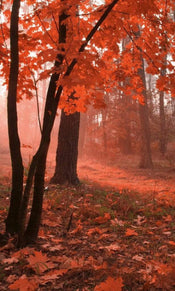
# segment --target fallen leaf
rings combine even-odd
[[[116,217],[115,219],[111,220],[111,224],[114,225],[124,226],[124,222],[122,220],[118,220]]]
[[[56,251],[63,250],[63,247],[61,245],[57,245],[55,246],[49,247],[49,251],[53,252]]]
[[[52,227],[56,227],[60,226],[61,221],[60,223],[60,221],[55,221],[47,219],[44,219],[42,223],[42,225],[46,225]]]
[[[3,260],[2,262],[5,263],[9,264],[16,263],[19,261],[17,258],[13,257],[12,258],[8,258]]]
[[[9,275],[6,280],[6,282],[10,284],[14,282],[17,278],[17,276],[15,275]]]
[[[45,275],[40,278],[40,282],[41,284],[45,284],[50,281],[57,279],[58,277],[63,275],[64,274],[69,270],[65,269],[61,269],[59,270],[54,270],[49,272]]]
[[[11,290],[28,291],[34,291],[38,289],[38,283],[36,281],[32,280],[28,280],[28,278],[24,275],[22,276],[12,284],[10,286],[9,284],[9,289]]]
[[[163,216],[164,221],[169,222],[173,221],[172,220],[172,216],[170,215],[166,215],[168,216]]]
[[[144,258],[142,256],[136,255],[131,258],[134,260],[139,261],[143,261]]]
[[[111,217],[109,213],[105,213],[104,216],[100,216],[94,219],[95,222],[101,224],[106,223],[109,219],[110,221]]]
[[[112,278],[113,277],[108,277],[106,281],[101,283],[101,284],[96,286],[94,290],[95,291],[121,291],[123,286],[124,286],[123,283],[123,279],[120,277],[116,279]]]
[[[19,258],[17,259],[23,258],[27,255],[31,254],[35,251],[34,248],[31,248],[28,247],[24,248],[12,254],[12,257]]]
[[[106,249],[110,251],[116,251],[121,249],[121,247],[116,243],[106,246],[102,246],[98,248],[100,249]]]
[[[92,228],[88,230],[87,235],[89,236],[93,234],[101,234],[102,232],[97,226],[96,228]]]
[[[83,228],[83,226],[79,224],[72,232],[71,230],[71,234],[77,234],[79,231],[80,233]]]
[[[137,215],[139,216],[136,217],[138,218],[133,221],[136,221],[137,225],[139,225],[139,226],[146,222],[146,220],[144,216]]]
[[[27,260],[29,263],[29,265],[28,266],[32,268],[37,274],[40,274],[44,272],[49,269],[53,268],[55,266],[52,262],[48,262],[49,258],[44,254],[42,252],[34,251],[34,253],[27,258]]]
[[[138,234],[135,230],[128,228],[126,231],[125,236],[138,236]]]

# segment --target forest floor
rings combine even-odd
[[[175,172],[173,168],[167,167],[157,167],[153,170],[141,170],[130,164],[124,166],[101,164],[93,161],[79,162],[79,175],[82,182],[78,187],[48,185],[45,192],[42,220],[37,244],[29,246],[20,250],[16,249],[14,238],[9,238],[6,244],[1,240],[0,251],[0,290],[11,290],[30,291],[34,290],[85,291],[130,291],[145,290],[149,291],[160,290],[175,290]],[[8,177],[1,177],[0,182],[0,239],[4,229],[4,221],[6,217],[9,204],[10,182]],[[47,179],[49,181],[49,169]]]

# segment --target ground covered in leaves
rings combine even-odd
[[[86,182],[77,187],[64,187],[49,185],[45,192],[42,221],[37,244],[19,250],[15,248],[15,238],[9,238],[8,243],[0,246],[0,290],[13,290],[30,291],[34,290],[83,291],[91,290],[98,291],[128,291],[147,290],[151,291],[158,290],[175,290],[175,204],[163,197],[158,197],[152,192],[142,195],[132,190],[117,190],[101,188]],[[0,180],[0,219],[1,235],[4,229],[4,222],[9,204],[9,180]]]

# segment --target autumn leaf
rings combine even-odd
[[[71,230],[71,234],[76,234],[80,232],[82,232],[80,231],[84,228],[83,227],[80,220],[77,221],[77,226],[72,232]]]
[[[2,262],[5,263],[10,264],[17,263],[19,260],[17,258],[13,257],[12,258],[8,258],[3,260]]]
[[[44,284],[48,282],[56,279],[60,276],[64,275],[68,270],[66,269],[61,269],[59,270],[53,270],[49,272],[45,275],[41,277],[39,281],[40,281],[40,283]]]
[[[104,216],[100,216],[94,219],[96,223],[101,224],[105,223],[110,220],[111,217],[109,213],[105,213],[105,215]]]
[[[131,258],[137,261],[141,261],[140,262],[144,260],[143,256],[136,255]]]
[[[112,278],[113,277],[108,277],[106,281],[101,283],[101,284],[96,286],[94,290],[95,291],[121,291],[123,286],[124,286],[123,283],[123,279],[120,277],[116,279]]]
[[[138,236],[138,234],[135,230],[128,228],[125,233],[125,236]]]
[[[100,234],[103,232],[97,227],[89,229],[87,233],[88,235],[89,236],[95,234]]]
[[[28,267],[30,267],[38,274],[40,274],[44,272],[49,269],[53,268],[54,266],[54,264],[50,262],[47,261],[49,260],[46,254],[45,256],[42,252],[34,251],[33,255],[30,255],[27,259],[27,260],[29,263]]]
[[[28,280],[28,278],[24,275],[22,276],[21,276],[18,280],[13,283],[14,284],[9,285],[9,289],[11,290],[28,291],[34,291],[38,289],[38,283],[36,281],[32,280]]]
[[[12,257],[14,257],[18,259],[24,258],[25,256],[31,254],[35,251],[34,248],[31,248],[28,247],[24,248],[12,254]]]
[[[173,241],[169,241],[168,243],[172,246],[174,246],[175,248],[175,242]]]
[[[115,243],[113,244],[112,244],[108,246],[102,246],[98,249],[106,249],[110,251],[115,251],[120,250],[121,246],[120,248],[119,244]]]
[[[115,226],[115,225],[124,226],[124,222],[122,220],[118,220],[116,217],[115,219],[111,220],[111,224]]]
[[[60,221],[56,219],[55,221],[47,219],[44,219],[42,223],[44,225],[46,225],[52,227],[59,227],[60,225]]]

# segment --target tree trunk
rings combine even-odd
[[[56,166],[54,175],[51,180],[50,182],[56,184],[66,184],[66,183],[75,185],[79,183],[79,180],[77,174],[77,170],[78,148],[79,131],[80,117],[80,113],[78,112],[68,115],[67,116],[63,110],[62,110],[61,114],[61,118],[59,131],[58,138],[58,144],[56,156]]]
[[[141,154],[139,167],[142,168],[153,168],[152,158],[151,154],[150,139],[150,132],[148,114],[148,109],[146,104],[142,105],[143,104],[139,104],[139,112],[141,127]]]
[[[152,168],[153,166],[151,151],[150,140],[150,136],[151,136],[150,132],[150,128],[148,112],[147,97],[146,88],[146,84],[144,66],[144,62],[142,57],[141,55],[141,60],[142,66],[139,70],[138,72],[142,80],[144,89],[143,88],[144,104],[140,104],[139,102],[139,112],[141,127],[141,151],[140,168]]]
[[[24,236],[22,240],[22,244],[24,245],[35,242],[37,238],[41,219],[44,189],[44,181],[46,164],[46,160],[50,141],[45,145],[44,151],[39,158],[37,163],[34,181],[34,190],[32,208],[30,218],[28,223],[27,228],[24,234]]]
[[[8,127],[9,141],[10,151],[12,166],[12,186],[11,195],[10,206],[8,214],[6,221],[6,232],[13,234],[18,231],[18,222],[20,206],[21,201],[22,197],[23,187],[23,166],[21,153],[20,148],[20,142],[18,133],[17,116],[17,107],[16,103],[17,99],[17,87],[18,77],[19,63],[18,40],[18,25],[20,4],[20,0],[14,0],[12,7],[10,29],[10,40],[11,60],[9,80],[9,84],[7,101],[8,121]]]
[[[164,93],[165,92],[161,91],[159,97],[159,102],[160,118],[160,153],[161,151],[162,155],[165,155],[166,151],[167,142],[166,133],[166,125],[165,116],[164,99]]]
[[[165,155],[166,151],[167,143],[167,139],[166,124],[165,115],[164,98],[164,91],[160,91],[159,96],[159,105],[160,123],[160,153],[161,151],[162,155]],[[164,57],[164,62],[163,64],[164,68],[162,68],[161,72],[161,76],[166,76],[166,70],[167,60],[167,56]],[[166,48],[164,48],[164,51],[166,51]]]
[[[21,206],[19,226],[18,233],[18,246],[23,246],[31,242],[34,242],[37,238],[41,217],[42,209],[42,205],[44,190],[44,180],[46,164],[46,160],[49,146],[50,142],[50,137],[54,122],[57,110],[58,105],[62,91],[62,86],[59,87],[55,96],[57,82],[59,78],[59,74],[53,73],[51,77],[47,94],[44,115],[42,134],[40,145],[37,151],[32,160],[29,171],[23,198]],[[66,38],[66,26],[62,22],[66,19],[67,15],[63,12],[59,17],[59,43],[64,43]],[[34,176],[34,191],[32,208],[30,217],[26,232],[25,229],[28,203],[33,180]],[[58,67],[62,64],[64,58],[63,54],[58,54],[55,62],[55,66]]]
[[[152,156],[151,151],[151,136],[149,118],[147,98],[147,94],[146,81],[145,74],[144,61],[142,53],[140,51],[140,55],[141,67],[138,69],[138,73],[142,81],[143,87],[142,93],[144,100],[144,104],[139,103],[139,113],[141,129],[141,148],[140,165],[139,163],[140,168],[153,168]],[[135,35],[137,39],[141,35],[139,26],[138,31]]]
[[[78,153],[79,158],[82,158],[84,153],[84,148],[86,135],[87,121],[87,113],[81,113],[80,116],[80,123],[79,138]]]
[[[132,154],[132,150],[131,133],[131,116],[130,118],[132,107],[131,100],[130,96],[123,95],[121,99],[120,100],[121,112],[124,112],[125,116],[125,118],[120,119],[120,128],[119,139],[118,143],[120,150],[122,154],[127,155]],[[127,82],[124,82],[124,84],[127,84]]]

